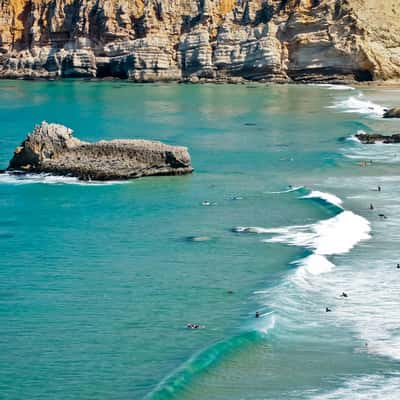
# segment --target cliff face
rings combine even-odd
[[[400,78],[400,0],[0,0],[0,77],[50,78],[63,77],[119,77],[137,81],[219,79],[233,80],[240,78],[278,81],[299,80],[303,81],[348,79],[365,80]]]

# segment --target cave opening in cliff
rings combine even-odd
[[[371,71],[367,70],[358,70],[354,72],[354,77],[356,81],[361,82],[373,81],[373,74]]]

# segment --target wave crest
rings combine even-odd
[[[275,228],[247,227],[239,227],[235,230],[239,232],[265,234],[273,234],[273,238],[263,239],[264,242],[273,243],[283,243],[295,246],[304,247],[311,250],[318,255],[330,255],[348,253],[359,241],[370,239],[370,224],[368,220],[350,211],[344,211],[334,217],[313,224]]]
[[[386,107],[380,105],[368,100],[364,100],[362,93],[357,96],[351,96],[343,100],[338,101],[333,105],[327,108],[337,109],[349,113],[355,113],[368,115],[376,117],[383,117],[384,112]]]

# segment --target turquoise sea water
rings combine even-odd
[[[195,171],[191,176],[148,178],[125,183],[85,184],[70,178],[35,176],[20,179],[7,175],[0,176],[0,399],[210,399],[214,400],[309,399],[397,399],[400,388],[400,276],[395,265],[400,262],[399,237],[400,217],[398,213],[400,199],[398,147],[394,145],[363,146],[351,138],[358,130],[392,133],[400,131],[400,122],[381,120],[382,107],[396,104],[400,90],[338,88],[329,86],[196,85],[138,85],[114,82],[38,82],[0,81],[0,168],[5,168],[13,150],[41,120],[61,123],[74,129],[77,137],[86,140],[136,137],[189,146]],[[188,322],[204,325],[202,330],[186,330]],[[192,241],[197,235],[211,238],[207,241]],[[373,161],[366,168],[357,164],[364,160]],[[339,296],[344,291],[350,296],[344,299]],[[263,317],[254,319],[256,309]],[[212,206],[201,205],[206,199]]]

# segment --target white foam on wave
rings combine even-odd
[[[318,275],[329,272],[336,266],[325,257],[321,255],[315,254],[311,254],[311,255],[302,259],[298,260],[292,263],[298,265],[296,272],[296,276],[302,277],[305,275]]]
[[[299,186],[297,187],[291,187],[285,190],[281,191],[277,191],[265,192],[268,194],[281,194],[294,192],[304,188],[304,186]]]
[[[312,282],[316,276],[330,272],[335,268],[335,265],[326,258],[325,256],[316,254],[312,254],[304,258],[296,261],[292,263],[297,265],[298,267],[295,271],[288,279],[293,283],[299,288],[305,290],[309,290],[313,289]]]
[[[352,135],[348,137],[347,136],[346,141],[353,142],[360,144],[362,142],[355,136],[357,135]],[[357,133],[358,134],[366,134],[366,132],[362,130],[358,130]]]
[[[370,239],[370,224],[366,219],[350,211],[344,211],[334,217],[312,224],[297,226],[291,226],[283,228],[274,228],[266,229],[257,227],[258,233],[268,233],[276,235],[271,238],[262,240],[265,242],[272,243],[285,243],[291,245],[308,248],[318,255],[330,255],[348,253],[359,241]],[[251,232],[250,228],[244,228],[243,232]]]
[[[311,193],[302,197],[302,199],[313,199],[318,198],[323,200],[338,207],[342,208],[341,203],[342,205],[342,200],[338,197],[332,194],[324,192],[318,191],[311,191]]]
[[[352,113],[356,113],[368,115],[376,117],[383,117],[384,112],[386,107],[383,106],[364,99],[362,93],[357,96],[351,96],[343,100],[338,100],[334,105],[327,107],[329,108],[341,110],[345,112]]]
[[[327,393],[314,394],[309,397],[310,400],[373,400],[377,399],[382,400],[399,400],[400,377],[397,373],[391,376],[377,375],[367,375],[351,379],[345,382],[342,387]]]
[[[274,329],[276,321],[275,314],[274,316],[273,312],[270,312],[263,314],[256,320],[255,325],[256,330],[261,333],[265,335],[268,335],[272,329]]]
[[[355,336],[363,343],[367,343],[368,347],[363,347],[362,351],[394,359],[400,361],[400,314],[398,310],[398,299],[400,295],[400,284],[398,275],[393,264],[384,266],[385,261],[379,262],[370,259],[367,263],[361,260],[360,264],[354,264],[350,267],[341,267],[341,273],[332,277],[328,282],[322,282],[321,285],[324,289],[325,296],[330,297],[334,295],[334,288],[341,287],[348,287],[349,298],[344,302],[338,302],[335,306],[335,315],[338,324],[345,326],[351,326]]]
[[[348,90],[355,90],[355,88],[347,85],[329,84],[309,84],[313,86],[325,88],[329,90],[335,90],[339,91]]]
[[[312,285],[320,290],[320,302],[332,304],[336,325],[345,330],[351,329],[353,337],[357,338],[360,344],[358,351],[364,352],[400,361],[400,316],[398,302],[400,295],[400,286],[399,271],[396,266],[400,259],[400,251],[398,245],[400,238],[399,226],[400,220],[398,213],[400,193],[400,176],[379,176],[379,183],[385,189],[381,192],[376,191],[377,176],[358,177],[357,186],[360,200],[357,204],[365,204],[372,199],[377,209],[382,209],[390,215],[389,220],[374,222],[374,241],[358,251],[356,257],[350,254],[342,257],[336,268],[337,273],[318,277],[312,281]],[[342,191],[352,192],[354,187],[354,178],[331,178],[324,183],[333,188],[340,187]],[[331,302],[338,294],[338,288],[347,292],[349,296],[344,302],[342,299]]]
[[[378,162],[387,164],[400,162],[399,151],[399,144],[385,144],[380,142],[376,142],[378,143],[367,145],[353,146],[349,148],[343,148],[343,152],[345,156],[350,159],[357,160]]]
[[[82,181],[75,177],[59,176],[48,174],[43,173],[37,174],[19,174],[11,173],[5,172],[7,173],[0,174],[0,184],[24,185],[25,184],[36,184],[40,183],[42,184],[61,185],[66,184],[90,186],[102,186],[107,185],[122,184],[128,181],[109,181],[105,182],[97,181]]]
[[[239,233],[252,233],[259,234],[266,233],[270,233],[270,229],[259,227],[243,227],[239,226],[234,228],[233,231]]]

